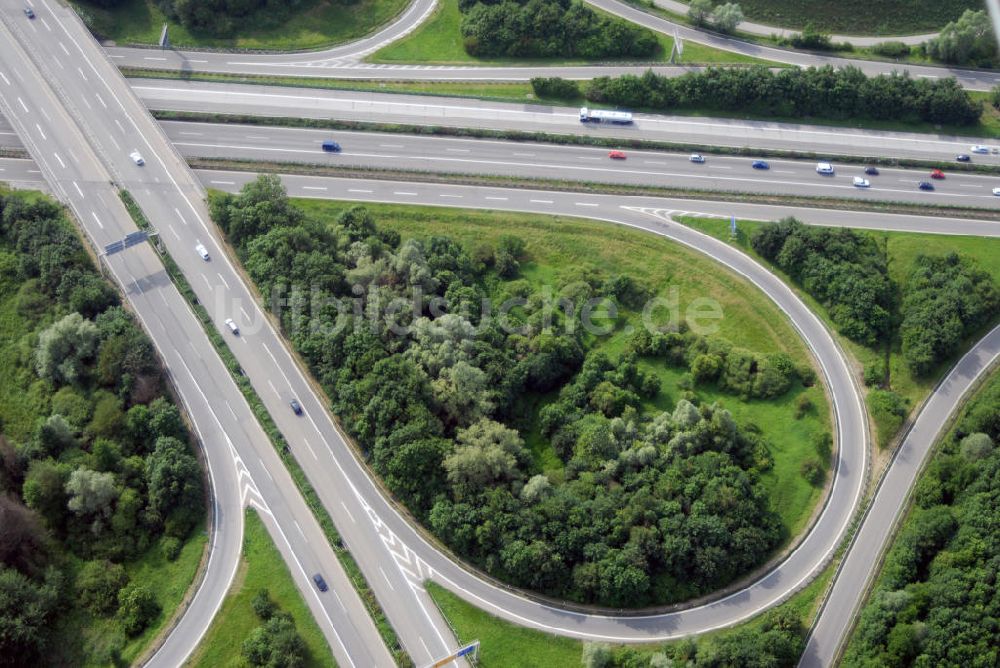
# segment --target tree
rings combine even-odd
[[[47,558],[48,540],[39,515],[21,503],[15,496],[0,492],[0,565],[14,568],[21,572],[32,574],[39,573]]]
[[[708,20],[711,16],[713,8],[712,0],[692,0],[687,15],[690,20],[696,25],[703,25],[707,24]]]
[[[28,507],[38,512],[44,519],[48,527],[54,531],[61,532],[67,517],[67,504],[69,498],[65,488],[70,476],[71,469],[70,465],[58,463],[51,459],[33,461],[29,467],[22,490],[24,499]]]
[[[251,606],[259,619],[266,621],[271,618],[277,610],[277,606],[271,598],[268,589],[264,588],[259,590],[254,596],[251,602]]]
[[[96,353],[99,340],[97,327],[92,321],[84,319],[79,313],[70,313],[40,333],[35,354],[35,367],[39,376],[58,384],[74,384],[82,382],[85,368],[84,364]]]
[[[48,641],[51,623],[55,616],[59,600],[58,593],[61,579],[54,570],[50,569],[43,584],[38,584],[15,570],[0,567],[0,663],[7,665],[30,665],[39,658]]]
[[[39,426],[37,438],[41,450],[46,454],[56,456],[66,449],[77,446],[76,431],[66,420],[63,416],[55,414],[50,416],[43,422]]]
[[[612,658],[610,647],[605,643],[584,642],[582,652],[582,665],[586,668],[606,668],[610,666]]]
[[[255,628],[244,642],[242,647],[243,655],[251,666],[271,668],[298,668],[304,665],[307,651],[304,641],[298,633],[290,616],[286,613],[276,613],[261,626]]]
[[[167,534],[183,539],[201,516],[202,502],[201,469],[185,444],[172,437],[160,437],[156,442],[155,448],[146,461],[146,478],[148,493],[148,509],[150,518],[157,524],[166,523]]]
[[[967,8],[960,18],[947,24],[936,37],[925,43],[925,49],[931,57],[944,62],[960,64],[979,58],[988,58],[996,53],[996,42],[989,17],[985,10],[974,11]]]
[[[112,506],[119,493],[115,483],[114,474],[107,472],[99,472],[84,468],[79,468],[71,473],[65,488],[66,492],[69,496],[68,508],[82,518],[94,520],[94,529],[101,529],[104,520],[110,519],[113,510]]]
[[[119,593],[129,582],[129,578],[123,566],[106,560],[94,560],[85,563],[78,574],[76,580],[76,589],[81,603],[96,615],[105,616],[111,615],[118,609]]]
[[[714,27],[722,32],[730,33],[734,31],[739,24],[745,19],[740,4],[730,2],[716,7],[713,13],[713,23]]]
[[[122,631],[128,636],[133,637],[141,633],[160,612],[161,608],[154,595],[149,589],[136,583],[130,583],[118,592],[118,608],[116,619]]]

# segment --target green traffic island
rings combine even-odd
[[[888,550],[880,572],[847,643],[842,665],[846,666],[901,665],[996,664],[1000,634],[994,621],[1000,613],[995,593],[996,551],[990,547],[1000,542],[1000,531],[996,519],[1000,511],[997,495],[1000,482],[1000,378],[995,370],[975,393],[952,426],[937,445],[913,489],[910,506]]]
[[[211,193],[211,211],[258,289],[267,295],[280,286],[273,259],[281,258],[281,286],[310,286],[310,302],[361,296],[372,311],[396,296],[437,296],[453,306],[436,319],[400,317],[414,329],[400,338],[381,319],[323,324],[333,311],[312,312],[293,289],[278,317],[284,331],[331,398],[333,410],[390,491],[447,546],[496,577],[543,593],[585,603],[634,606],[681,601],[716,589],[762,564],[802,531],[821,496],[829,459],[829,409],[823,388],[816,386],[807,351],[789,324],[763,296],[701,255],[641,233],[578,220],[413,207],[359,209],[342,203],[287,201],[277,180],[263,176],[237,196]],[[656,295],[677,299],[676,291],[718,301],[724,313],[718,336],[679,330],[647,336],[628,331],[641,325],[636,305]],[[719,560],[700,552],[681,561],[683,546],[675,545],[673,571],[658,557],[661,520],[680,536],[692,528],[685,514],[668,510],[697,502],[708,522],[718,523]],[[571,325],[557,313],[556,328],[541,327],[542,309],[552,303],[545,286],[568,298],[588,298],[602,314],[619,307],[604,335]],[[515,335],[466,311],[484,298],[527,300],[509,313],[527,331]],[[613,509],[630,508],[638,497],[650,500],[649,522]],[[266,227],[246,206],[269,201]],[[677,486],[680,477],[702,479],[703,486]],[[565,557],[548,546],[568,540]],[[542,512],[551,514],[547,530],[537,524]],[[733,535],[746,538],[739,546],[728,543]],[[741,490],[725,501],[723,489]]]
[[[791,285],[840,336],[841,342],[859,365],[880,449],[879,458],[884,461],[901,428],[964,351],[1000,320],[1000,238],[889,232],[874,232],[806,226],[791,220],[772,223],[737,221],[737,237],[731,235],[728,221],[681,217],[678,221],[738,246],[766,264]]]
[[[906,202],[884,202],[864,200],[767,194],[609,184],[598,182],[533,179],[473,174],[459,174],[416,171],[345,168],[327,165],[312,165],[271,161],[225,160],[192,158],[187,161],[193,169],[231,171],[388,180],[403,180],[456,185],[482,185],[500,187],[535,189],[543,188],[565,192],[583,192],[591,194],[613,194],[629,196],[679,197],[692,200],[723,201],[845,210],[966,218],[993,221],[996,217],[996,210],[946,206],[929,206]]]
[[[221,0],[199,0],[192,2],[181,0],[73,0],[71,4],[97,38],[121,46],[159,46],[163,26],[167,24],[170,46],[177,48],[198,48],[234,51],[294,51],[322,49],[353,41],[371,34],[390,23],[406,9],[409,0],[356,0],[349,2],[326,0],[289,0],[278,2],[260,0],[232,3]]]
[[[0,358],[5,380],[0,385],[0,503],[5,535],[0,573],[0,656],[17,658],[15,663],[89,666],[126,665],[146,657],[182,609],[203,563],[207,540],[204,478],[185,421],[173,401],[154,347],[121,301],[119,293],[99,272],[78,233],[55,202],[37,193],[0,191]]]
[[[287,566],[256,511],[246,510],[245,517],[243,551],[231,589],[188,664],[194,668],[218,668],[250,666],[283,666],[305,668],[334,668],[336,664],[326,640],[296,585]]]

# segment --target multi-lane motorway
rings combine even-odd
[[[609,149],[591,147],[358,132],[333,132],[322,130],[209,123],[161,122],[161,128],[185,158],[214,158],[299,163],[332,167],[517,177],[525,179],[545,179],[717,191],[901,202],[1000,209],[1000,197],[992,192],[1000,186],[1000,175],[983,175],[961,171],[947,172],[945,179],[936,181],[934,191],[920,191],[918,183],[932,180],[928,170],[881,168],[877,176],[865,174],[863,165],[834,163],[835,175],[818,175],[815,161],[769,159],[769,170],[753,169],[751,158],[706,154],[704,163],[692,163],[688,153],[625,150],[626,159],[611,159]],[[0,118],[0,146],[20,147],[16,133],[6,131]],[[337,139],[343,150],[339,153],[324,152],[320,146],[326,139]],[[853,178],[864,178],[870,185],[860,188],[853,183]],[[983,156],[982,162],[1000,164],[996,156]]]
[[[728,119],[634,114],[635,124],[626,126],[580,124],[578,108],[482,101],[472,99],[380,93],[173,80],[131,79],[132,88],[150,109],[340,120],[567,134],[672,142],[693,145],[789,150],[830,155],[862,155],[949,161],[975,144],[998,145],[987,138],[869,130],[841,127]],[[1000,166],[1000,156],[975,157]]]
[[[70,11],[44,0],[34,6],[42,11],[38,22],[21,22],[19,5],[4,0],[0,46],[0,108],[11,120],[55,194],[68,203],[98,247],[134,228],[109,182],[124,184],[137,198],[219,327],[226,316],[239,321],[243,335],[231,339],[235,355],[289,442],[412,657],[421,665],[447,652],[455,641],[420,585],[425,578],[435,579],[486,610],[517,622],[570,636],[632,641],[676,637],[735,623],[783,599],[820,569],[843,537],[864,488],[867,450],[866,418],[851,371],[829,332],[785,284],[734,248],[669,221],[672,210],[768,219],[793,213],[811,222],[996,235],[996,223],[704,202],[411,183],[287,177],[292,194],[369,201],[394,201],[588,216],[664,235],[715,257],[721,264],[751,280],[783,309],[817,356],[836,410],[839,451],[831,496],[811,532],[779,566],[749,587],[718,601],[670,614],[623,618],[575,613],[530,600],[488,583],[430,543],[387,501],[360,463],[222,249],[205,211],[199,177],[213,187],[233,190],[252,175],[244,173],[192,173]],[[109,258],[109,263],[157,345],[201,434],[209,459],[216,499],[215,570],[154,661],[162,665],[178,665],[203,633],[232,575],[244,502],[258,506],[342,665],[387,665],[390,658],[300,496],[187,307],[165,277],[157,257],[145,246]],[[250,103],[234,88],[226,105],[221,93],[187,87],[190,103],[214,98],[215,109],[239,110],[240,103],[303,116],[303,99],[321,94],[259,92]],[[335,99],[304,104],[313,114],[332,104],[348,105],[368,121],[373,103],[334,92]],[[307,577],[322,569],[333,586],[332,596],[319,596]],[[955,150],[946,138],[930,140],[918,150],[943,156]],[[3,174],[30,176],[25,161],[2,161]],[[468,100],[458,113],[486,121],[507,111],[478,113]],[[212,259],[206,263],[193,253],[198,240],[209,246]],[[146,154],[146,167],[137,167],[127,156],[135,148]],[[286,405],[297,397],[307,413],[296,418]],[[955,407],[959,396],[946,394],[937,410]],[[881,138],[890,148],[906,146],[903,138]],[[965,372],[981,371],[984,358],[978,356]],[[909,482],[903,477],[891,486],[904,492]],[[843,146],[845,131],[828,142]],[[757,134],[745,123],[739,133]],[[438,104],[443,117],[454,113]],[[278,106],[260,101],[281,98]]]

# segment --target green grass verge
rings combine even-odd
[[[871,231],[876,237],[885,239],[891,278],[899,284],[909,275],[916,255],[923,254],[945,255],[952,252],[972,258],[996,280],[1000,282],[1000,238]],[[891,348],[889,358],[891,389],[909,401],[911,408],[917,408],[938,381],[957,360],[960,354],[942,362],[934,372],[925,377],[914,376],[903,358],[897,341]],[[734,240],[729,233],[729,221],[717,219],[681,217],[678,221],[720,239],[738,246],[760,262],[771,267],[773,271],[791,285],[787,276],[754,252],[749,244],[749,238],[763,223],[752,221],[738,221],[738,236]],[[884,358],[885,351],[863,346],[844,337],[838,337],[842,345],[863,367]],[[815,312],[822,317],[831,331],[836,331],[826,310],[800,288],[792,287]],[[880,445],[885,445],[894,437],[894,434],[880,433],[876,436]],[[962,348],[966,349],[980,337],[973,334]],[[883,420],[883,426],[892,422]]]
[[[944,2],[937,0],[840,0],[836,3],[823,0],[741,0],[740,4],[748,21],[794,29],[802,29],[810,22],[818,29],[826,32],[850,35],[906,35],[933,32],[941,28],[950,21],[958,18],[965,9],[982,9],[982,0],[951,0]],[[716,5],[723,2],[716,0]]]
[[[550,668],[579,668],[583,646],[581,641],[519,626],[498,618],[466,602],[434,582],[425,582],[426,589],[451,626],[460,644],[476,640],[481,641],[477,668],[534,668],[541,665]],[[807,628],[810,624],[833,573],[833,566],[828,566],[815,580],[780,606],[797,614]],[[619,660],[628,651],[648,661],[648,656],[682,640],[657,643],[613,647],[613,652]],[[715,638],[736,632],[741,629],[754,628],[760,624],[760,619],[756,618],[732,628],[704,634],[693,639],[699,647]],[[648,665],[648,663],[629,663],[625,665]]]
[[[406,37],[386,46],[369,57],[369,61],[381,63],[466,64],[503,64],[507,65],[536,63],[555,64],[583,64],[583,60],[553,59],[536,60],[524,59],[482,59],[469,55],[464,51],[460,29],[461,15],[457,0],[441,0],[432,16],[423,24]],[[765,63],[766,61],[690,42],[685,42],[683,62],[687,64],[704,64],[715,63],[738,64]],[[656,33],[661,48],[655,60],[664,63],[668,58],[674,42],[671,37]]]
[[[243,642],[254,628],[262,623],[251,607],[252,598],[262,589],[267,589],[271,598],[281,610],[292,615],[297,629],[309,650],[303,668],[331,667],[336,665],[326,640],[297,588],[287,567],[257,513],[247,509],[245,525],[242,557],[233,586],[199,646],[189,661],[189,666],[206,668],[243,667],[247,665],[241,654]]]
[[[409,0],[358,0],[349,4],[330,0],[315,0],[308,2],[285,22],[278,24],[268,21],[267,16],[258,17],[254,27],[238,31],[233,37],[224,38],[193,32],[176,22],[166,18],[153,0],[126,0],[114,8],[108,9],[87,0],[74,0],[72,4],[93,32],[103,39],[113,40],[120,44],[158,44],[162,27],[167,22],[172,46],[251,50],[291,50],[318,49],[358,39],[373,32],[403,11]]]
[[[200,303],[187,280],[168,252],[164,251],[159,254],[166,271],[201,323],[210,341],[247,401],[259,423],[278,453],[323,531],[346,573],[373,619],[383,640],[401,668],[412,666],[412,661],[402,648],[397,636],[353,556],[348,552],[333,522],[298,462],[291,453],[286,441],[257,394],[228,345],[214,326],[205,307]],[[137,226],[141,229],[149,229],[150,225],[144,214],[127,191],[118,191]]]
[[[521,266],[521,276],[536,286],[555,284],[561,276],[574,271],[620,273],[638,277],[665,298],[672,287],[679,291],[681,312],[694,297],[705,297],[719,301],[726,316],[720,321],[719,335],[751,350],[787,352],[798,364],[810,364],[806,347],[789,322],[762,293],[709,258],[666,239],[620,226],[565,217],[415,206],[365,204],[382,226],[399,231],[403,239],[444,233],[471,249],[481,243],[494,243],[504,234],[513,234],[525,240],[528,254]],[[802,530],[822,492],[803,479],[800,470],[803,461],[815,455],[814,438],[830,429],[827,400],[821,387],[803,388],[799,385],[778,400],[745,402],[708,386],[698,386],[696,391],[706,402],[720,401],[740,423],[753,422],[762,429],[774,459],[774,467],[763,478],[774,508],[780,515],[790,537]],[[644,407],[647,413],[672,410],[678,382],[684,371],[643,359],[643,366],[659,375],[664,391]],[[561,476],[561,463],[549,444],[528,429],[527,442],[540,469]],[[296,204],[318,219],[329,220],[354,203],[319,200],[295,200]],[[628,334],[621,326],[615,333],[594,343],[613,357],[621,353]],[[795,419],[798,396],[805,394],[816,408]]]

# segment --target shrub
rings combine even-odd
[[[876,389],[868,393],[867,401],[873,417],[878,427],[879,444],[882,448],[887,445],[900,429],[908,413],[908,403],[906,399],[892,391]]]
[[[144,630],[160,612],[160,606],[152,592],[144,586],[132,583],[120,590],[118,596],[118,606],[117,620],[123,632],[129,636],[136,636]]]
[[[578,82],[557,77],[533,77],[531,81],[532,90],[536,97],[544,99],[576,100],[582,97]]]
[[[806,394],[802,394],[797,397],[795,411],[795,419],[800,419],[806,415],[806,414],[814,409],[814,405],[811,399]]]
[[[876,44],[871,47],[871,51],[878,55],[891,58],[902,58],[908,56],[911,51],[910,46],[905,43],[897,41],[888,41]]]
[[[180,554],[183,544],[180,539],[174,536],[165,536],[161,541],[161,551],[165,559],[169,561],[175,561]]]
[[[80,602],[94,614],[104,616],[114,613],[118,606],[119,592],[128,584],[129,578],[122,565],[103,560],[85,562],[76,579],[76,589]]]
[[[886,378],[886,365],[884,359],[877,359],[865,366],[863,376],[865,385],[869,387],[879,387],[885,384]]]
[[[265,587],[256,593],[251,601],[251,605],[257,617],[262,620],[266,621],[272,617],[277,609],[276,605],[270,597],[269,592]]]
[[[823,465],[817,459],[811,458],[803,462],[799,471],[803,477],[810,485],[817,486],[821,485],[825,479],[825,471]]]

